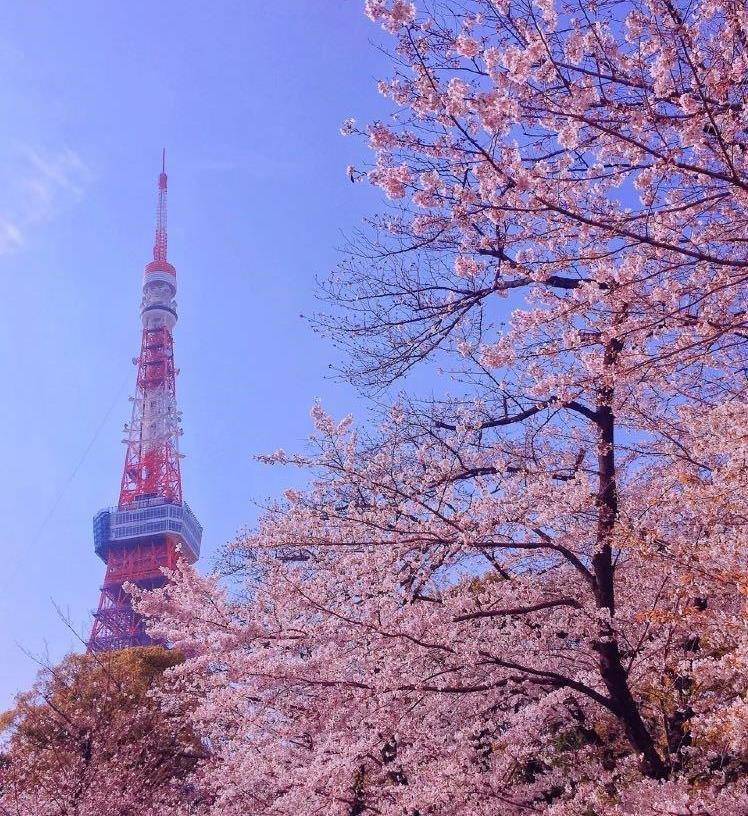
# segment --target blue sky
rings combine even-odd
[[[131,361],[138,349],[141,272],[151,248],[160,149],[168,147],[170,258],[178,270],[180,322],[175,332],[179,402],[184,415],[184,494],[205,526],[203,568],[208,570],[218,548],[257,517],[255,502],[282,490],[291,475],[253,462],[253,453],[302,447],[310,429],[309,408],[317,396],[338,415],[362,407],[351,387],[328,379],[333,350],[298,316],[314,309],[315,278],[336,264],[342,231],[353,229],[381,200],[363,185],[350,185],[345,165],[361,160],[364,146],[339,136],[339,125],[348,115],[365,122],[384,112],[374,81],[387,72],[383,57],[369,42],[379,34],[363,15],[360,0],[223,0],[209,4],[186,0],[37,2],[5,4],[0,11],[0,244],[3,286],[0,367],[5,396],[0,405],[4,458],[0,494],[0,709],[31,682],[37,667],[25,651],[55,659],[79,645],[54,610],[59,605],[78,629],[86,631],[104,571],[92,549],[91,518],[97,509],[116,502],[124,450],[121,441],[135,375]]]

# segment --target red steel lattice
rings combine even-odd
[[[179,438],[181,434],[180,419],[176,401],[176,375],[172,331],[176,322],[176,271],[167,258],[167,179],[164,153],[158,184],[158,199],[152,261],[145,266],[141,312],[143,328],[140,355],[136,358],[137,374],[131,421],[126,426],[126,452],[117,511],[101,511],[107,522],[98,531],[97,551],[108,565],[88,647],[92,652],[151,644],[142,619],[133,608],[127,585],[132,584],[143,589],[152,589],[166,584],[164,569],[174,570],[179,557],[197,558],[201,529],[183,501],[180,468]],[[170,532],[174,517],[165,508],[183,507],[194,522],[190,549],[184,550],[182,534]],[[116,536],[109,529],[111,512],[118,516],[120,527]],[[157,524],[147,521],[153,509],[161,517]],[[132,517],[132,529],[126,527]]]
[[[139,498],[158,496],[170,502],[182,503],[182,494],[178,444],[179,431],[176,404],[175,371],[172,334],[167,326],[153,328],[144,327],[140,355],[137,359],[138,369],[132,422],[127,428],[129,433],[119,501],[120,508],[130,506]]]

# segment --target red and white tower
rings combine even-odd
[[[157,588],[167,582],[161,568],[174,568],[180,556],[192,563],[199,557],[202,528],[183,498],[180,471],[179,437],[182,433],[176,399],[175,381],[177,372],[174,362],[172,332],[177,321],[175,268],[167,259],[167,181],[164,152],[158,183],[158,199],[153,259],[144,269],[141,309],[142,335],[140,354],[135,360],[137,371],[135,395],[132,399],[132,418],[125,428],[126,453],[118,506],[100,511],[94,518],[94,549],[106,564],[106,572],[88,646],[89,651],[104,651],[150,644],[142,619],[133,609],[124,585],[130,583],[145,589]]]

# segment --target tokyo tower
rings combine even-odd
[[[124,587],[128,583],[144,589],[160,588],[167,582],[161,568],[173,569],[180,557],[193,564],[199,556],[202,528],[187,504],[183,501],[178,440],[182,433],[176,399],[175,381],[177,372],[174,362],[172,332],[177,321],[175,268],[167,259],[167,179],[164,150],[158,184],[158,198],[153,258],[144,269],[141,308],[142,336],[140,354],[135,360],[137,373],[131,420],[125,427],[126,452],[118,505],[98,512],[93,521],[95,551],[106,565],[106,572],[87,650],[96,652],[147,645],[152,642]]]

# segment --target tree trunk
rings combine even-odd
[[[605,384],[598,390],[596,418],[598,429],[598,487],[597,502],[598,508],[597,545],[592,565],[595,578],[595,593],[598,607],[608,609],[612,618],[615,612],[614,571],[612,552],[613,535],[618,513],[614,440],[615,419],[612,406],[613,398],[613,385]],[[615,634],[607,623],[602,623],[598,641],[594,647],[599,656],[599,670],[610,697],[618,709],[618,714],[630,743],[644,757],[644,773],[660,780],[669,776],[669,768],[660,755],[630,690]],[[620,340],[610,340],[605,349],[606,370],[614,363],[621,349]]]

